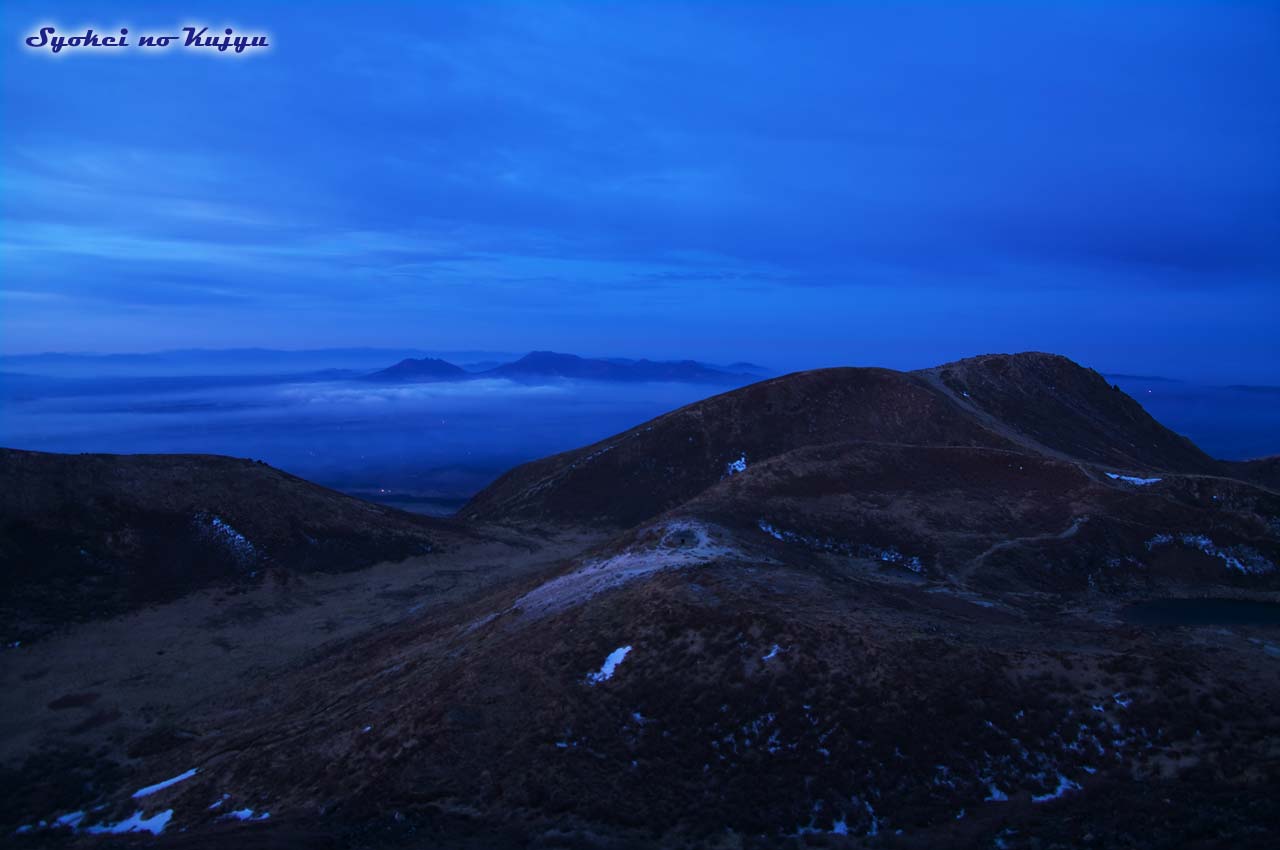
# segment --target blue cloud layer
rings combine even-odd
[[[347,8],[268,4],[174,10],[151,6],[58,8],[57,27],[130,25],[136,32],[195,20],[273,34],[272,51],[254,57],[31,55],[20,38],[49,17],[47,7],[6,3],[0,176],[6,349],[124,349],[196,344],[481,346],[770,360],[784,366],[852,360],[911,365],[990,348],[1057,348],[1092,362],[1135,370],[1166,366],[1274,378],[1280,349],[1267,329],[1280,313],[1280,12],[1273,3],[1130,4],[468,4]]]

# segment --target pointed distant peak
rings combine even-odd
[[[388,368],[367,375],[366,380],[400,382],[411,382],[463,380],[469,377],[465,370],[445,360],[427,357],[419,359],[407,358]]]

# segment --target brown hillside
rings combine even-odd
[[[748,467],[797,448],[856,441],[917,445],[1016,448],[1054,458],[1110,464],[1121,470],[1217,471],[1221,465],[1151,418],[1141,406],[1093,372],[1057,355],[1031,354],[985,356],[911,374],[875,368],[826,369],[783,376],[695,403],[591,446],[516,467],[476,496],[459,515],[473,519],[629,526],[677,506],[735,472],[734,462]]]
[[[62,455],[0,449],[0,572],[6,588],[0,618],[8,630],[21,632],[45,624],[112,615],[140,605],[170,599],[215,581],[250,581],[271,567],[295,571],[343,571],[432,551],[460,532],[449,523],[408,514],[348,497],[250,460],[200,455]]]

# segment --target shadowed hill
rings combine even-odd
[[[1280,491],[1280,455],[1239,462],[1228,462],[1227,467],[1227,474],[1257,483],[1273,490]]]
[[[296,571],[343,571],[431,551],[459,534],[450,524],[360,501],[249,460],[199,455],[62,455],[4,449],[0,457],[0,570],[6,589],[0,617],[4,624],[58,622],[110,615],[141,605],[166,600],[214,582],[245,580],[270,567]]]
[[[1140,404],[1096,372],[1057,354],[1027,353],[1014,355],[987,355],[969,358],[918,372],[949,392],[962,405],[975,411],[981,420],[1016,439],[1023,438],[1037,448],[1079,460],[1117,465],[1124,468],[1190,472],[1211,472],[1219,465],[1190,441],[1159,424]]]
[[[725,477],[761,461],[799,448],[854,441],[1018,449],[1053,458],[1110,464],[1124,470],[1220,471],[1221,465],[1151,418],[1141,406],[1093,372],[1057,355],[1033,354],[985,356],[914,373],[872,368],[827,369],[786,375],[693,404],[596,444],[515,468],[476,496],[461,514],[473,518],[631,525],[683,503]]]
[[[692,404],[596,444],[517,467],[476,496],[459,514],[466,517],[631,525],[684,502],[740,468],[800,447],[849,440],[867,440],[923,444],[1006,447],[1013,443],[984,426],[920,377],[889,370],[846,368],[804,372],[769,380]]]
[[[1280,542],[1277,538],[1280,496],[1245,482],[1214,476],[1164,475],[1139,485],[1087,465],[1015,450],[854,442],[803,448],[781,455],[717,484],[674,511],[672,517],[708,521],[736,530],[744,540],[773,541],[784,559],[799,551],[825,557],[871,561],[896,574],[995,591],[1138,592],[1179,582],[1202,586],[1277,587]]]

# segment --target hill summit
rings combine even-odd
[[[834,368],[785,375],[692,404],[589,446],[517,467],[476,496],[461,512],[465,517],[489,519],[522,517],[560,522],[593,521],[625,526],[647,519],[691,499],[735,471],[734,465],[753,465],[805,448],[876,443],[939,448],[979,447],[1023,452],[1042,459],[1087,461],[1138,472],[1171,471],[1202,473],[1222,470],[1222,465],[1155,421],[1138,404],[1098,374],[1057,355],[1032,353],[978,357],[914,373],[875,368]]]

